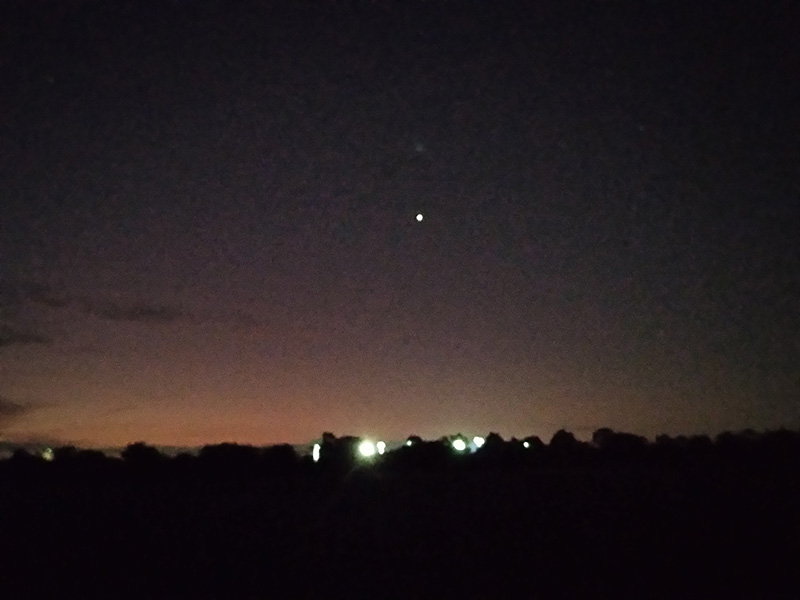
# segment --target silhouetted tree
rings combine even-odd
[[[65,446],[58,447],[53,450],[53,454],[54,460],[56,464],[60,463],[63,464],[69,461],[74,460],[78,453],[78,449],[72,445],[67,445]]]
[[[486,436],[484,448],[502,447],[505,443],[502,437],[497,433],[495,432],[491,432]]]
[[[513,452],[513,447],[505,442],[501,436],[495,432],[491,432],[486,436],[484,445],[478,449],[473,458],[473,462],[478,466],[482,468],[493,468],[510,467],[514,463],[512,454]]]
[[[706,456],[711,451],[713,444],[709,436],[707,435],[694,435],[688,438],[684,438],[688,449],[694,454],[698,456]]]
[[[43,462],[40,458],[32,454],[27,450],[23,448],[16,448],[12,454],[9,460],[14,463],[19,464],[29,464],[33,462]]]
[[[727,431],[717,435],[714,441],[714,444],[719,455],[726,460],[734,460],[739,461],[751,458],[757,444],[757,437],[751,429],[750,434],[743,432],[739,433],[735,433]]]
[[[759,453],[762,458],[762,462],[773,465],[771,466],[779,469],[790,468],[794,472],[800,472],[800,432],[792,431],[785,429],[764,432],[759,438],[758,443]]]
[[[280,473],[289,472],[297,466],[299,458],[293,446],[286,444],[282,444],[269,447],[263,450],[262,455],[262,459],[265,470],[270,473]]]
[[[335,473],[342,473],[350,471],[356,464],[357,458],[357,449],[360,439],[354,436],[345,436],[338,438],[331,433],[325,432],[322,436],[322,440],[319,465],[328,472]]]
[[[592,442],[596,447],[601,448],[608,445],[608,441],[616,434],[612,429],[607,427],[603,427],[595,431],[592,436]]]
[[[555,433],[551,439],[549,446],[551,449],[561,451],[561,450],[568,451],[574,450],[580,444],[574,435],[574,434],[564,429],[560,429]]]
[[[435,441],[425,441],[418,437],[409,447],[405,445],[389,453],[383,462],[383,467],[387,469],[395,469],[400,471],[415,470],[435,470],[444,468],[452,463],[453,451],[449,439],[445,437]]]
[[[143,442],[137,442],[128,445],[121,453],[121,457],[126,464],[136,468],[150,468],[162,463],[165,457],[158,449]]]
[[[198,462],[202,469],[214,472],[215,475],[236,475],[255,474],[259,460],[259,449],[253,446],[233,443],[222,443],[203,446],[200,450],[198,457]]]
[[[562,428],[554,434],[548,447],[548,454],[558,460],[571,462],[580,460],[584,457],[583,448],[583,444],[575,438],[574,434]]]
[[[618,432],[606,427],[595,431],[592,437],[592,443],[605,457],[617,460],[630,460],[643,458],[647,448],[647,441],[644,437],[629,433]]]

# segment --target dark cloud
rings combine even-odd
[[[0,347],[15,345],[46,344],[52,341],[48,337],[36,332],[28,330],[24,330],[4,324],[0,324]]]
[[[191,314],[180,308],[156,303],[142,302],[127,304],[101,298],[81,297],[74,297],[52,286],[31,280],[0,280],[0,320],[17,321],[23,307],[36,305],[57,309],[67,308],[76,304],[83,307],[85,313],[110,321],[125,322],[168,323],[184,318],[193,318],[199,321],[207,321],[232,324],[245,327],[251,327],[260,324],[255,318],[243,311],[220,309],[210,311],[206,314]],[[6,343],[6,336],[0,331],[0,346],[9,343],[42,343],[48,341],[45,337],[29,333],[22,333],[26,328],[15,326],[16,335],[11,337],[11,341]]]
[[[70,304],[70,300],[64,293],[60,292],[51,286],[30,280],[0,280],[0,310],[7,314],[14,312],[27,304],[36,304],[54,308],[64,308]]]
[[[0,318],[8,318],[17,312],[18,309],[22,302],[21,291],[14,285],[7,281],[0,280]]]
[[[131,305],[124,305],[108,301],[103,302],[87,302],[85,306],[87,313],[107,320],[125,322],[169,323],[187,316],[185,312],[179,309],[162,305],[135,304]]]
[[[178,307],[158,304],[137,303],[128,305],[110,301],[101,301],[85,300],[84,305],[86,312],[91,315],[107,320],[121,322],[142,322],[146,323],[165,324],[182,319],[187,319],[197,322],[206,322],[227,323],[242,327],[251,327],[259,325],[259,321],[245,311],[219,309],[200,313],[190,312]]]
[[[21,415],[29,411],[30,407],[12,401],[0,395],[0,419],[4,419]]]
[[[53,308],[63,308],[69,306],[71,300],[65,295],[57,291],[50,286],[30,281],[24,283],[20,286],[26,298],[31,302]]]
[[[26,405],[21,404],[14,402],[7,398],[0,396],[0,428],[4,427],[14,420],[26,414],[31,411],[31,407]]]
[[[0,279],[0,347],[15,345],[45,344],[51,341],[47,336],[38,332],[35,323],[36,319],[24,308],[31,303],[55,303],[58,299],[49,287],[31,282],[24,282],[8,279]]]

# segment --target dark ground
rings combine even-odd
[[[343,477],[307,472],[264,477],[181,478],[172,474],[83,478],[79,475],[22,476],[0,472],[1,597],[10,598],[188,598],[361,597],[473,597],[576,598],[585,596],[627,598],[796,598],[800,581],[800,481],[794,466],[761,465],[733,468],[723,465],[646,468],[628,465],[394,472],[358,469]]]

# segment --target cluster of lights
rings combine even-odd
[[[365,459],[369,459],[377,455],[383,455],[386,451],[386,443],[382,441],[374,442],[368,439],[364,439],[358,444],[357,451],[359,456]],[[474,436],[469,444],[464,438],[456,438],[451,441],[451,446],[455,451],[460,453],[468,450],[475,451],[484,446],[486,439],[481,436]],[[314,462],[319,462],[321,454],[321,444],[315,443],[312,449],[312,458]],[[415,443],[409,438],[405,443],[405,447],[411,447]],[[525,448],[529,448],[529,444],[527,441],[523,444]]]
[[[386,451],[386,443],[382,441],[379,441],[375,443],[369,440],[362,440],[357,449],[360,456],[364,458],[370,458],[376,455],[383,455]],[[320,443],[315,443],[312,448],[312,458],[315,463],[320,461],[322,447]]]
[[[471,442],[467,443],[467,441],[461,438],[454,439],[451,443],[453,449],[458,452],[463,452],[468,449],[473,452],[474,452],[481,448],[485,443],[485,438],[478,436],[473,437]]]
[[[361,456],[365,458],[370,458],[376,455],[383,455],[386,450],[386,444],[382,440],[375,443],[369,440],[363,440],[358,447],[358,451]]]
[[[374,443],[369,440],[363,440],[358,447],[358,454],[364,458],[370,458],[376,455],[383,455],[386,451],[386,443],[382,441]],[[456,438],[451,443],[452,448],[458,452],[463,452],[467,450],[468,444],[464,439]],[[476,435],[469,446],[476,450],[482,447],[485,443],[485,438]],[[321,444],[315,443],[312,449],[312,458],[315,463],[320,460],[321,452]],[[48,462],[54,460],[54,451],[50,448],[45,448],[41,453],[41,457]],[[409,447],[413,445],[413,441],[409,439],[405,442],[405,446]],[[523,447],[527,449],[530,448],[530,443],[524,440]]]

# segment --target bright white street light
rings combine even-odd
[[[312,457],[314,462],[318,462],[320,458],[321,447],[319,443],[315,443],[312,450]]]
[[[379,455],[383,455],[386,449],[386,443],[382,441],[378,441],[376,445],[377,452]]]
[[[483,437],[479,436],[475,436],[473,439],[473,443],[476,448],[480,448],[485,444],[485,440]]]
[[[376,452],[375,444],[370,441],[366,440],[360,443],[358,447],[359,452],[363,457],[368,458],[374,456]]]
[[[466,448],[467,446],[464,440],[460,439],[457,439],[452,441],[452,447],[457,451],[462,452],[467,449]]]
[[[424,218],[423,214],[422,213],[418,213],[416,216],[416,220],[419,222],[422,222]]]
[[[524,441],[523,443],[523,447],[527,449],[530,448],[530,443],[528,441]]]

